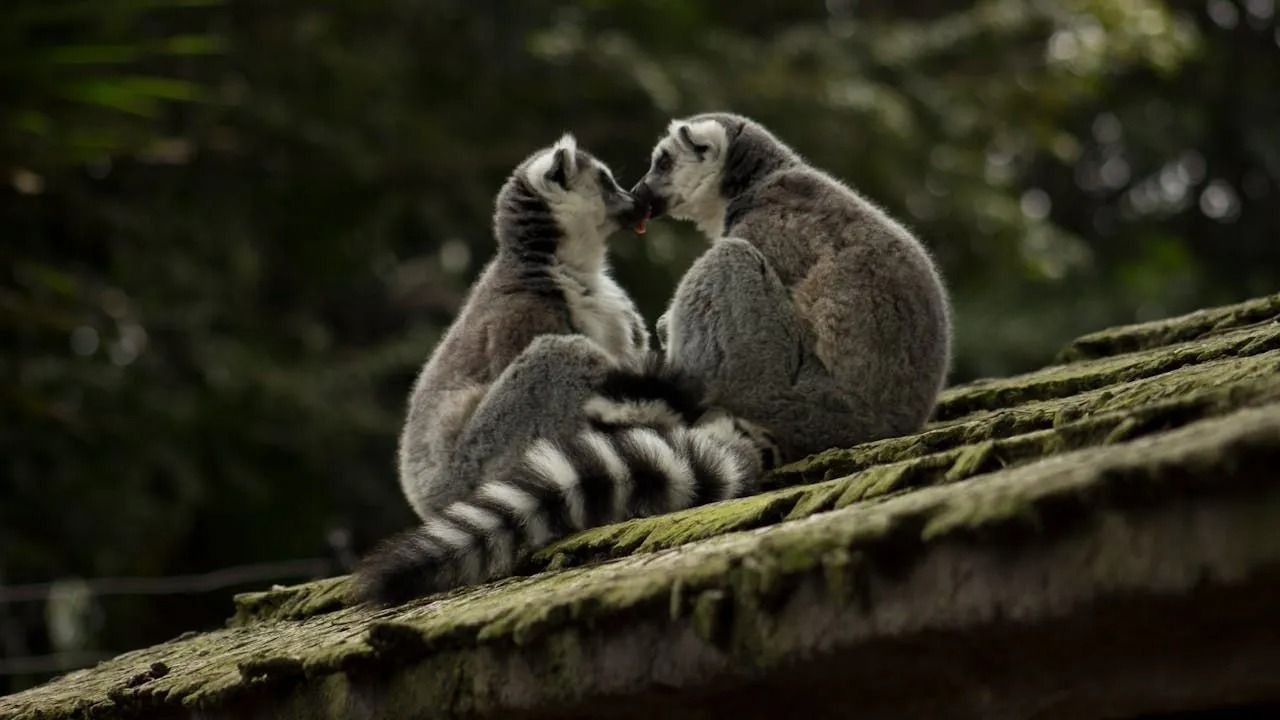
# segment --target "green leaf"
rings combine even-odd
[[[143,117],[154,117],[159,111],[162,101],[201,101],[207,96],[201,86],[189,81],[152,76],[131,76],[87,80],[61,86],[54,91],[59,96],[73,101],[107,108]]]
[[[56,47],[33,55],[32,64],[73,65],[120,64],[133,62],[145,55],[142,49],[135,45],[76,45]]]
[[[217,55],[226,51],[226,43],[220,36],[207,34],[199,35],[181,35],[169,37],[153,46],[151,51],[157,54],[184,56]]]
[[[117,18],[124,15],[151,11],[214,7],[225,5],[225,0],[83,0],[79,2],[56,3],[48,2],[9,10],[6,20],[12,26],[75,22],[104,18]]]

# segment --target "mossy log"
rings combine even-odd
[[[975,383],[947,391],[936,422],[919,434],[816,455],[776,472],[762,495],[582,532],[541,551],[517,577],[381,611],[349,604],[344,577],[243,595],[228,627],[136,651],[0,701],[0,718],[227,718],[594,717],[768,717],[800,711],[815,717],[1041,717],[1122,716],[1280,703],[1280,531],[1280,295],[1166,321],[1088,335],[1063,353],[1072,362],[1015,378]]]

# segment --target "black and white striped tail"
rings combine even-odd
[[[537,440],[527,451],[521,463],[507,475],[484,482],[469,498],[452,503],[425,524],[390,540],[366,559],[358,574],[364,598],[379,604],[389,604],[503,576],[512,572],[521,559],[554,540],[580,530],[630,518],[650,516],[753,492],[763,468],[760,445],[737,426],[732,416],[712,411],[691,425],[683,421],[684,412],[657,398],[628,390],[625,397],[603,394],[589,401],[585,409],[592,425],[573,436],[554,440]]]

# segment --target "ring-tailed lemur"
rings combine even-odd
[[[674,510],[751,491],[761,471],[761,450],[736,428],[733,417],[700,407],[697,393],[647,360],[648,332],[630,300],[607,273],[605,238],[640,219],[647,209],[616,184],[609,169],[565,136],[553,147],[535,153],[516,169],[498,194],[494,228],[499,250],[470,291],[464,306],[416,381],[400,446],[401,487],[425,523],[381,545],[358,570],[358,585],[367,600],[389,603],[501,576],[527,553],[568,532],[613,521]]]
[[[931,414],[949,366],[951,335],[950,309],[944,285],[927,251],[906,229],[845,185],[811,166],[759,124],[738,115],[714,113],[673,121],[653,151],[651,168],[632,192],[651,205],[651,213],[694,221],[714,244],[684,276],[658,330],[672,365],[705,383],[709,401],[770,430],[785,462],[824,449],[917,431]]]

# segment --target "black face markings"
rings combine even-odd
[[[663,174],[668,173],[672,170],[674,163],[673,157],[668,151],[662,150],[654,163],[654,170],[658,173]]]
[[[706,152],[710,149],[709,145],[696,142],[692,136],[688,125],[681,125],[677,134],[681,141],[696,154],[699,159],[702,159]]]

